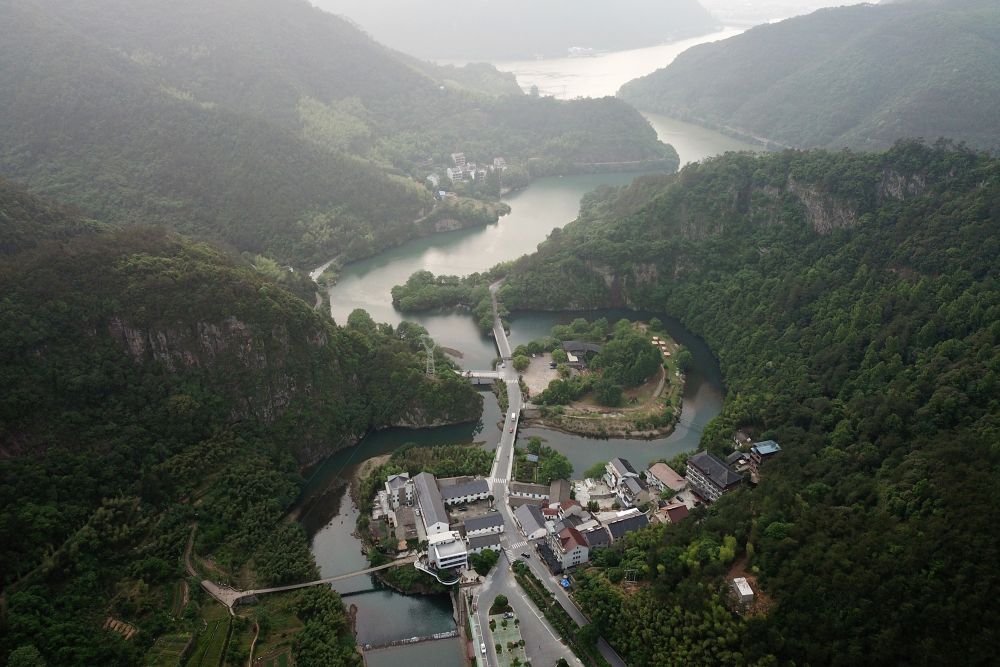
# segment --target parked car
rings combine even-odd
[[[531,554],[525,552],[520,554],[522,558],[526,559],[530,559],[531,558]]]
[[[549,365],[551,369],[553,369],[557,368],[557,364],[555,361],[551,361]]]
[[[514,617],[514,614],[511,612],[505,612],[503,616],[506,619],[510,619]]]
[[[485,643],[481,643],[480,647],[481,653],[485,655],[486,653],[486,647]]]

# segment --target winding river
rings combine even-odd
[[[418,270],[465,275],[530,252],[553,230],[575,219],[581,195],[601,184],[627,184],[635,174],[599,174],[540,179],[527,188],[506,198],[513,211],[497,224],[421,238],[344,268],[338,284],[330,289],[331,313],[342,324],[354,308],[365,308],[375,320],[396,324],[404,318],[391,305],[390,289]],[[499,440],[500,409],[493,395],[485,392],[485,408],[479,423],[424,430],[394,429],[370,435],[355,447],[339,452],[312,470],[305,494],[313,498],[300,519],[312,538],[312,550],[324,577],[362,569],[367,562],[353,533],[357,511],[346,491],[346,482],[357,465],[371,456],[388,453],[411,441],[421,445],[474,442],[493,449]],[[514,313],[511,319],[511,342],[515,345],[547,335],[553,325],[581,317],[661,317],[671,335],[692,351],[695,364],[688,376],[680,425],[670,437],[650,441],[582,438],[545,429],[527,428],[518,435],[522,441],[536,434],[569,457],[577,474],[596,462],[620,455],[639,465],[697,447],[703,426],[720,412],[723,396],[722,379],[716,361],[703,342],[666,314],[617,311],[594,311],[586,313]],[[337,584],[346,602],[358,607],[357,628],[359,642],[374,644],[454,629],[449,600],[400,595],[379,587],[372,577],[361,577]],[[439,344],[462,352],[459,364],[466,368],[488,368],[496,354],[492,339],[481,335],[468,313],[441,313],[408,317],[425,327]],[[663,141],[674,144],[684,164],[728,151],[751,148],[726,136],[668,118],[647,116]],[[373,651],[365,655],[370,666],[404,663],[457,667],[464,664],[458,640],[443,640],[425,644]],[[567,83],[555,84],[559,63],[546,70],[549,84],[561,86],[559,96],[576,96],[574,86],[586,80],[586,62],[564,73]],[[601,58],[588,59],[592,73],[601,70]],[[531,68],[545,67],[545,62],[531,61]],[[517,72],[524,86],[526,80],[524,72]],[[631,79],[633,69],[620,74]],[[655,68],[647,61],[645,73]]]

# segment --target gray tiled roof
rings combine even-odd
[[[623,477],[627,474],[637,474],[637,472],[628,460],[617,457],[610,461],[610,465],[614,468],[620,477]]]
[[[694,455],[688,460],[687,465],[694,467],[721,489],[726,489],[740,482],[743,477],[735,472],[719,459],[708,452],[702,451]]]
[[[460,497],[472,495],[489,494],[489,486],[486,480],[482,479],[477,479],[468,482],[441,487],[440,492],[444,500],[448,500]]]
[[[464,523],[466,532],[491,528],[503,525],[504,521],[498,512],[478,517],[467,519]]]
[[[545,520],[538,505],[527,504],[519,507],[514,511],[514,515],[524,532],[529,533],[545,527]]]
[[[423,515],[425,525],[429,526],[435,523],[449,524],[449,519],[443,503],[442,496],[439,490],[434,476],[426,472],[422,472],[415,476],[413,480],[419,505]]]
[[[547,485],[516,482],[511,482],[509,485],[510,491],[513,493],[542,495],[543,496],[548,496],[550,487]]]
[[[486,535],[474,537],[468,539],[468,545],[470,550],[482,548],[489,548],[500,545],[501,539],[499,534],[494,533]]]
[[[611,540],[607,530],[602,525],[589,531],[581,533],[590,548],[592,548],[609,545]]]
[[[627,533],[640,529],[648,525],[648,519],[644,514],[639,514],[606,524],[606,526],[613,539],[619,539]]]

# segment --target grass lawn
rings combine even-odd
[[[525,650],[518,644],[521,640],[521,634],[513,619],[504,619],[502,614],[489,617],[494,620],[496,624],[496,631],[490,631],[492,644],[501,644],[502,650],[496,653],[500,667],[508,667],[513,664],[525,665],[527,660]],[[505,620],[508,627],[502,627]]]

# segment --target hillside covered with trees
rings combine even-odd
[[[784,452],[765,467],[760,485],[730,494],[676,526],[659,528],[613,549],[582,582],[577,598],[631,665],[660,665],[668,654],[693,664],[749,664],[775,656],[781,664],[993,664],[992,641],[1000,620],[992,593],[998,584],[1000,489],[998,374],[1000,370],[1000,161],[946,144],[901,143],[885,153],[784,152],[760,157],[733,154],[688,166],[677,175],[639,179],[631,186],[590,195],[579,220],[550,236],[537,253],[515,263],[500,298],[511,308],[583,308],[621,305],[673,314],[708,343],[718,356],[728,386],[724,411],[703,432],[702,444],[719,455],[730,452],[737,428],[780,442]],[[722,606],[729,568],[746,566],[774,604],[767,613],[733,622]],[[629,594],[618,585],[624,568],[639,574],[640,590]]]
[[[676,168],[676,152],[659,142],[649,124],[629,106],[613,99],[566,102],[524,96],[481,67],[464,70],[413,65],[412,59],[380,46],[347,22],[298,0],[269,0],[163,3],[140,1],[1,0],[0,86],[15,93],[0,98],[0,173],[51,199],[76,206],[105,222],[171,225],[181,232],[298,265],[317,264],[332,257],[354,260],[431,230],[416,222],[432,210],[433,198],[423,181],[432,165],[446,164],[454,151],[484,163],[499,155],[529,174],[587,170],[590,163],[633,162]]]
[[[0,260],[0,382],[0,570],[3,574],[3,609],[0,618],[0,663],[15,649],[37,650],[50,665],[139,664],[147,648],[163,633],[200,630],[200,615],[213,604],[200,593],[197,577],[185,577],[182,551],[193,533],[195,554],[212,554],[213,577],[230,576],[244,584],[306,581],[316,573],[303,529],[281,519],[302,488],[301,469],[377,427],[466,421],[479,417],[482,398],[441,359],[439,377],[425,376],[419,326],[378,326],[360,311],[343,328],[253,268],[214,249],[153,227],[115,230],[39,200],[4,182],[0,187],[0,248],[8,251]],[[326,588],[293,596],[286,601],[300,629],[294,649],[299,665],[354,665],[358,658],[340,598]],[[138,630],[130,640],[101,627],[110,615]],[[241,635],[248,645],[253,629],[245,624]]]
[[[619,96],[643,110],[661,113],[793,147],[885,149],[901,138],[922,138],[932,142],[941,136],[994,152],[1000,145],[1000,5],[990,0],[905,0],[827,9],[774,24],[759,26],[730,39],[689,49],[667,67],[623,86]]]

